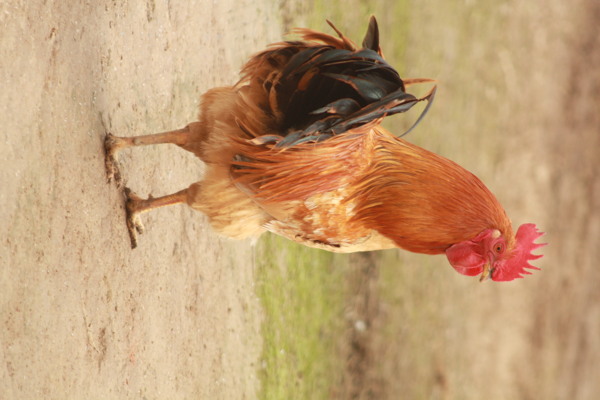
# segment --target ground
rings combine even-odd
[[[250,54],[279,39],[286,28],[308,9],[264,0],[178,3],[165,1],[29,2],[10,0],[0,4],[0,228],[0,398],[256,398],[259,393],[264,312],[255,288],[257,270],[254,243],[226,241],[212,233],[203,216],[184,207],[160,210],[143,217],[148,229],[134,252],[129,248],[122,192],[105,179],[103,143],[106,132],[122,135],[146,134],[181,127],[195,118],[200,93],[212,87],[235,82],[240,65]],[[458,398],[586,399],[597,398],[600,326],[599,270],[594,255],[600,234],[600,182],[598,168],[600,133],[600,7],[592,0],[578,0],[574,3],[552,0],[541,7],[521,1],[489,2],[444,2],[446,9],[414,2],[403,61],[407,75],[439,78],[439,95],[423,129],[409,138],[455,160],[481,175],[508,209],[515,223],[535,222],[548,233],[542,272],[513,285],[481,285],[445,270],[445,261],[389,252],[350,258],[361,266],[348,275],[358,289],[348,308],[358,328],[347,333],[348,373],[337,397],[372,398]],[[126,150],[120,156],[125,183],[139,194],[161,195],[184,188],[202,174],[202,163],[175,147]],[[349,21],[367,21],[361,7],[342,9]],[[382,26],[391,29],[397,15],[380,11]],[[465,29],[452,29],[460,15]],[[383,259],[381,269],[372,266]]]
[[[38,4],[11,1],[0,4],[0,43],[1,165],[0,218],[2,222],[0,318],[0,398],[255,398],[258,387],[261,312],[255,291],[252,243],[231,243],[212,234],[202,216],[182,207],[165,213],[159,212],[145,220],[150,228],[136,251],[130,249],[124,223],[124,201],[121,191],[105,180],[103,140],[107,131],[122,135],[151,133],[184,126],[196,117],[199,94],[213,86],[235,82],[240,64],[253,52],[282,35],[276,9],[265,2],[247,1],[199,2],[182,6],[167,2],[46,2]],[[176,148],[122,154],[125,181],[138,193],[160,195],[186,187],[201,174],[201,163]]]

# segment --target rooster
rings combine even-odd
[[[406,111],[420,101],[428,102],[416,123],[424,116],[435,93],[435,86],[420,99],[405,90],[412,84],[433,81],[425,79],[403,79],[383,58],[376,19],[371,17],[366,36],[360,48],[328,21],[337,36],[306,29],[296,29],[302,40],[277,43],[251,58],[242,69],[240,82],[232,86],[211,89],[201,97],[199,120],[175,131],[135,137],[116,137],[108,133],[105,142],[109,178],[120,182],[116,153],[126,147],[166,143],[175,144],[193,153],[207,165],[203,180],[176,193],[157,198],[142,199],[127,189],[127,223],[133,248],[137,243],[137,233],[144,231],[139,215],[156,207],[185,203],[208,216],[213,229],[230,238],[241,239],[270,231],[308,246],[338,252],[368,251],[398,247],[413,252],[446,255],[452,267],[461,274],[499,281],[510,281],[536,270],[528,261],[542,257],[531,252],[544,245],[534,242],[542,235],[533,224],[522,224],[515,234],[506,213],[495,197],[477,177],[455,163],[393,135],[380,125],[384,117]]]

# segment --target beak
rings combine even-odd
[[[482,273],[481,274],[479,281],[482,282],[491,278],[491,274],[493,270],[493,267],[492,269],[489,261],[484,264]]]

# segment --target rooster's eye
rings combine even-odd
[[[495,251],[498,253],[502,253],[504,249],[504,246],[500,243],[495,246]]]

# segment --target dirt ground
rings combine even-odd
[[[254,290],[253,243],[222,240],[210,231],[203,216],[183,207],[157,211],[143,218],[148,229],[133,252],[125,228],[122,192],[105,181],[103,139],[107,131],[124,136],[179,128],[195,118],[199,94],[214,86],[233,83],[246,56],[281,38],[281,15],[275,2],[264,0],[180,2],[157,1],[33,2],[10,0],[0,3],[0,300],[0,399],[55,398],[210,398],[253,399],[259,387],[261,308]],[[492,398],[499,393],[525,399],[592,399],[599,393],[600,305],[596,249],[600,235],[600,183],[598,163],[600,144],[600,8],[594,0],[578,0],[574,3],[552,0],[541,9],[528,2],[515,2],[506,30],[512,40],[493,62],[500,64],[512,104],[508,124],[519,136],[506,136],[508,157],[493,172],[509,179],[494,187],[515,221],[533,221],[548,232],[542,278],[529,281],[528,287],[475,288],[460,276],[449,286],[480,296],[482,305],[464,313],[475,325],[442,332],[446,341],[465,342],[465,347],[448,349],[441,340],[433,345],[440,366],[431,398],[460,398],[462,386],[470,387],[464,398]],[[184,188],[201,175],[202,163],[178,149],[164,147],[128,150],[120,154],[125,183],[140,194],[162,195]],[[361,351],[388,356],[382,368],[386,376],[361,377],[385,388],[389,396],[408,392],[412,366],[395,347],[375,341],[359,343]],[[420,40],[444,40],[448,58],[459,39],[444,34],[441,28],[419,31]],[[439,78],[448,82],[457,71],[442,71]],[[451,370],[455,358],[464,364],[459,372]],[[436,107],[444,103],[444,91],[440,90]],[[513,336],[501,337],[511,323]],[[532,185],[521,183],[526,172]],[[456,302],[467,305],[467,295]],[[420,21],[430,18],[423,10]]]
[[[241,63],[252,53],[282,36],[275,6],[266,1],[209,1],[182,3],[149,0],[142,2],[91,1],[79,2],[46,1],[42,2],[4,1],[0,4],[0,222],[0,399],[53,398],[210,398],[253,399],[258,388],[261,310],[255,293],[251,244],[221,240],[208,229],[202,216],[183,207],[157,212],[144,219],[148,230],[136,251],[131,251],[125,225],[122,193],[105,181],[103,139],[107,131],[124,136],[179,128],[195,118],[200,93],[213,86],[235,82]],[[185,187],[200,175],[202,166],[191,156],[173,147],[121,154],[125,182],[140,194],[162,195]]]

